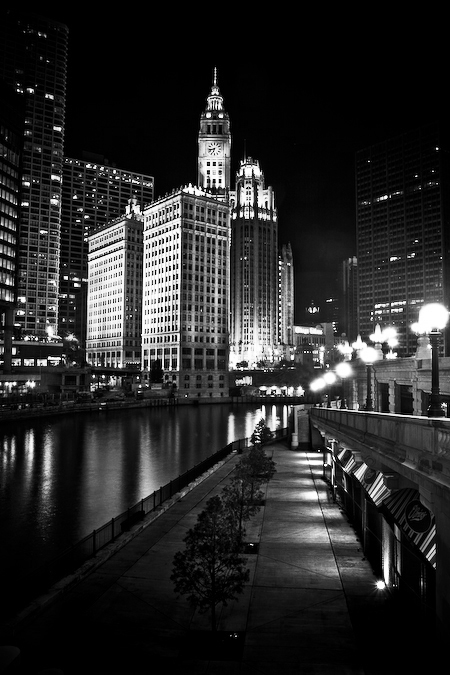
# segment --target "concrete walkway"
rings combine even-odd
[[[442,671],[433,668],[428,644],[421,651],[414,627],[397,614],[386,592],[375,590],[376,579],[352,527],[338,505],[332,501],[328,487],[322,479],[321,455],[312,452],[294,451],[279,442],[264,448],[276,463],[277,472],[266,488],[265,505],[247,525],[247,540],[258,544],[257,552],[246,557],[251,579],[239,599],[220,610],[219,630],[223,639],[221,655],[216,649],[208,654],[205,640],[197,642],[198,631],[209,631],[208,616],[194,612],[184,597],[176,598],[170,578],[174,553],[184,548],[183,539],[209,498],[221,492],[240,456],[234,454],[149,524],[137,527],[140,531],[116,552],[104,555],[104,563],[33,618],[29,617],[2,636],[1,643],[18,646],[21,660],[15,672],[34,675],[38,673],[150,675],[378,675]]]

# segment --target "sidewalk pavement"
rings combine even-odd
[[[279,441],[264,448],[275,462],[277,471],[265,489],[265,504],[247,524],[246,540],[258,544],[257,550],[246,558],[251,577],[242,595],[218,612],[222,652],[208,652],[205,638],[210,636],[208,617],[192,610],[184,597],[177,598],[170,577],[175,552],[184,549],[183,537],[194,524],[208,499],[221,492],[241,455],[232,454],[189,491],[182,494],[152,522],[138,525],[127,543],[103,554],[104,562],[41,611],[26,617],[0,639],[0,644],[14,645],[21,650],[15,673],[26,675],[116,675],[396,675],[443,671],[434,665],[430,645],[418,635],[413,619],[399,616],[387,592],[376,590],[376,578],[364,554],[356,534],[322,478],[322,455],[311,451],[292,450]]]

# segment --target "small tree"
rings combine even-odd
[[[266,483],[271,479],[276,471],[275,466],[275,462],[267,456],[263,449],[258,444],[250,449],[249,453],[241,458],[240,462],[236,465],[235,472],[236,477],[239,478],[250,485],[251,499],[256,499],[261,484]]]
[[[243,524],[252,517],[259,511],[260,507],[253,501],[262,499],[263,495],[262,491],[258,490],[254,493],[254,485],[241,477],[235,476],[222,490],[224,505],[228,509],[234,525],[237,529],[238,541],[243,542],[245,531]]]
[[[249,577],[249,570],[245,568],[246,559],[241,556],[242,546],[228,510],[220,497],[216,496],[207,501],[205,510],[199,514],[196,525],[189,530],[184,540],[186,547],[184,551],[177,552],[174,557],[171,579],[175,585],[175,592],[186,596],[192,606],[199,609],[200,613],[210,612],[212,630],[217,631],[216,616],[216,608],[219,603],[226,605],[229,600],[234,599],[242,592]]]
[[[261,419],[257,424],[253,433],[250,439],[253,444],[261,446],[265,444],[270,441],[273,437],[273,433],[270,429],[266,424],[265,420]]]

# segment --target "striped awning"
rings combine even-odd
[[[364,461],[354,472],[354,476],[361,484],[377,507],[392,493],[392,490],[386,486],[383,472],[376,471],[370,468]]]
[[[420,501],[420,493],[415,489],[409,488],[395,491],[383,501],[383,505],[392,515],[397,523],[406,534],[420,550],[433,567],[436,567],[436,528],[434,516]]]
[[[352,452],[348,449],[345,448],[337,453],[337,457],[344,471],[348,473],[352,471],[356,467],[357,463]]]

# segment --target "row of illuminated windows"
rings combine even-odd
[[[227,337],[216,336],[190,335],[185,335],[183,339],[186,342],[220,344],[226,344],[227,340]],[[179,336],[176,334],[167,335],[166,333],[154,336],[149,336],[145,335],[144,339],[146,344],[166,344],[169,342],[179,343]],[[144,332],[148,334],[148,331]]]

